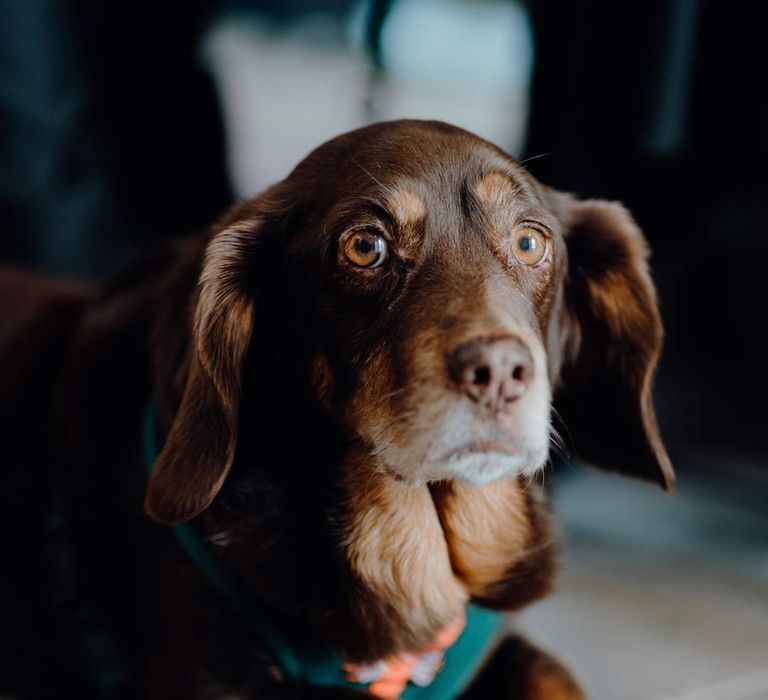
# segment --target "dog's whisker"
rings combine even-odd
[[[524,165],[538,159],[549,156],[555,153],[557,151],[550,151],[548,152],[544,152],[527,158],[521,161],[517,161],[520,166]]]
[[[569,444],[573,444],[573,439],[567,424],[561,413],[553,406],[550,406],[551,413],[556,419],[559,425],[567,437]],[[567,453],[566,443],[564,438],[556,428],[550,422],[550,429],[555,430],[561,441],[563,448]]]
[[[562,437],[556,429],[550,424],[549,431],[549,440],[556,452],[566,459],[570,458],[569,452]]]
[[[353,156],[349,154],[349,156],[352,161],[356,165],[372,180],[381,187],[384,192],[389,192],[391,188],[388,187],[377,178],[364,166]]]

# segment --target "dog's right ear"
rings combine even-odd
[[[269,205],[268,192],[253,203],[239,207],[240,217],[230,215],[209,241],[199,282],[199,295],[194,313],[191,360],[186,384],[179,407],[150,477],[145,500],[145,509],[149,516],[163,523],[174,524],[193,518],[209,506],[221,488],[233,462],[237,440],[242,368],[252,338],[259,272],[275,254],[278,222],[275,205]]]
[[[550,191],[548,196],[566,229],[566,244],[568,251],[568,273],[565,285],[570,346],[555,404],[572,438],[576,454],[586,462],[598,467],[653,481],[669,491],[674,485],[674,472],[657,426],[652,399],[652,384],[662,344],[663,331],[655,290],[647,263],[649,251],[643,234],[627,210],[618,203],[593,200],[580,201],[570,196]]]

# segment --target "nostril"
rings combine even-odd
[[[512,374],[512,378],[519,382],[524,380],[526,372],[524,365],[518,365],[513,368]]]
[[[486,386],[490,383],[491,375],[490,368],[486,366],[481,366],[476,368],[475,367],[472,383],[477,386]]]

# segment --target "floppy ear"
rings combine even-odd
[[[583,460],[599,467],[654,481],[666,489],[674,487],[674,474],[659,433],[652,403],[652,383],[663,339],[663,331],[654,288],[647,265],[648,248],[642,233],[627,210],[618,203],[599,201],[578,201],[565,194],[555,196],[558,213],[566,228],[568,270],[565,288],[566,322],[570,329],[560,392],[556,396],[555,404],[570,434],[575,452]]]
[[[208,244],[199,283],[199,295],[194,313],[191,360],[186,384],[178,410],[151,475],[145,500],[145,509],[152,518],[168,524],[189,520],[207,508],[220,490],[233,462],[237,440],[242,366],[250,345],[255,311],[255,291],[248,286],[264,254],[265,223],[255,214],[246,219],[227,225],[214,235]]]

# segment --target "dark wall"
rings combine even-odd
[[[209,2],[99,2],[95,0],[13,0],[0,3],[0,219],[2,223],[1,258],[62,273],[102,274],[143,241],[159,236],[196,230],[208,225],[232,199],[225,173],[222,124],[212,82],[198,63],[198,42],[209,13]]]

